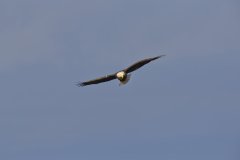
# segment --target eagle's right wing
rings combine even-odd
[[[96,84],[109,81],[116,79],[116,75],[114,74],[110,74],[112,75],[107,75],[103,77],[98,78],[93,80],[82,82],[81,82],[76,85],[80,86],[84,86],[94,84]]]

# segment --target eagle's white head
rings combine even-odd
[[[117,78],[120,82],[119,86],[126,84],[130,79],[130,74],[125,73],[127,72],[121,71],[116,74]]]
[[[116,74],[117,78],[121,81],[125,79],[126,77],[126,73],[123,71],[121,71]]]

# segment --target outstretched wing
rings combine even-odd
[[[116,79],[116,78],[115,74],[110,74],[112,75],[107,75],[103,77],[98,78],[93,80],[82,82],[81,82],[76,85],[80,86],[84,86],[93,84],[97,84],[100,83],[105,82]]]
[[[129,73],[134,71],[138,69],[144,65],[152,61],[162,57],[166,55],[162,55],[160,56],[159,56],[151,58],[144,59],[135,63],[127,68],[123,70],[127,73]]]

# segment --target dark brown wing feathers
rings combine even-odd
[[[112,75],[107,75],[103,77],[98,78],[93,80],[82,82],[81,82],[76,85],[80,86],[84,86],[88,85],[101,83],[104,82],[110,81],[114,79],[116,79],[116,78],[115,74],[110,74]]]
[[[125,69],[123,70],[127,73],[129,73],[134,71],[138,69],[144,65],[152,61],[162,57],[166,55],[162,55],[160,56],[155,57],[151,58],[148,58],[137,62]]]

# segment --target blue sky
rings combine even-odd
[[[0,128],[0,158],[8,160],[56,159],[61,160],[70,159],[99,160],[143,160],[147,159],[184,160],[213,160],[239,160],[240,136],[240,62],[240,3],[236,0],[171,0],[124,0],[120,1],[108,0],[72,0],[66,1],[0,0],[0,89]],[[140,59],[162,54],[168,55],[150,64],[134,73],[130,82],[125,87],[119,87],[117,81],[81,88],[75,86],[76,82],[90,79],[117,71]]]

